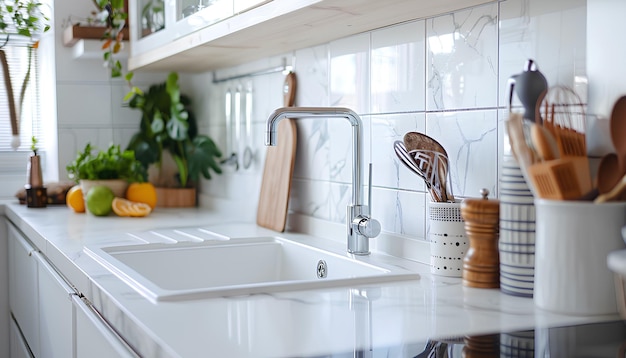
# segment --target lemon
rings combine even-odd
[[[155,209],[157,202],[157,195],[156,190],[153,184],[148,182],[142,183],[131,183],[126,191],[126,199],[131,200],[129,201],[140,203],[144,203],[149,205],[151,209]]]
[[[152,209],[148,204],[139,202],[134,202],[121,198],[117,197],[113,199],[112,205],[112,209],[117,216],[130,217],[143,217],[148,215],[152,210]]]
[[[115,197],[112,190],[108,186],[98,185],[89,189],[87,193],[86,200],[86,206],[90,213],[97,216],[106,216],[111,212],[112,208],[112,203]]]
[[[66,195],[66,202],[67,206],[77,213],[85,213],[85,204],[82,191],[80,185],[76,185],[69,189]]]

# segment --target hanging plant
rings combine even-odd
[[[15,150],[20,146],[19,136],[19,120],[27,87],[31,76],[32,56],[33,52],[38,46],[37,36],[49,30],[48,19],[41,10],[42,3],[31,0],[0,0],[0,35],[4,35],[4,44],[0,45],[0,64],[2,68],[7,96],[13,139],[11,145]],[[27,38],[28,59],[27,70],[21,86],[20,92],[17,105],[15,100],[14,87],[11,79],[10,70],[5,52],[3,48],[12,45],[11,36],[16,37],[21,36]]]
[[[122,30],[126,27],[126,22],[128,15],[125,10],[125,0],[94,0],[101,12],[96,16],[106,23],[106,29],[103,36],[103,43],[102,48],[104,51],[103,57],[105,64],[111,71],[111,78],[122,77],[122,66],[121,61],[115,57],[123,49],[123,34]]]
[[[103,43],[102,45],[104,65],[109,69],[112,78],[124,77],[130,88],[123,101],[127,101],[135,95],[141,95],[144,93],[137,87],[132,85],[133,72],[129,71],[124,75],[121,61],[116,57],[123,48],[123,41],[124,35],[123,31],[127,26],[128,15],[126,11],[126,0],[93,0],[100,11],[96,16],[97,21],[106,23],[106,29],[102,37]]]

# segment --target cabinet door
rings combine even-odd
[[[37,264],[32,255],[36,251],[22,236],[13,225],[8,225],[8,232],[9,260],[9,303],[11,311],[18,325],[32,352],[36,357],[40,357],[39,350],[39,334],[38,317],[39,315],[37,286],[38,278],[38,271]]]
[[[34,252],[33,256],[37,262],[38,272],[39,318],[39,329],[40,335],[39,346],[41,355],[38,357],[45,358],[61,358],[72,357],[73,351],[73,305],[71,297],[76,294],[75,292],[43,257],[39,252]]]
[[[8,232],[5,216],[0,215],[0,357],[4,357],[9,356],[9,339],[10,335],[9,331],[10,327],[9,290],[8,278],[9,276],[7,236]]]
[[[97,313],[90,305],[78,296],[73,296],[73,300],[75,305],[76,319],[76,358],[107,358],[111,357],[130,358],[134,358],[138,357],[126,343],[122,339]]]
[[[10,319],[9,322],[9,345],[10,353],[9,357],[14,358],[32,358],[33,356],[28,348],[28,346],[24,340],[17,325],[14,320]]]

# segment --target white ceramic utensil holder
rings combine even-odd
[[[429,223],[428,236],[430,243],[430,257],[431,273],[438,275],[454,277],[462,277],[463,259],[469,247],[469,243],[465,236],[464,222],[461,216],[461,202],[452,203],[442,202],[429,202]]]
[[[621,235],[621,229],[626,223],[626,202],[612,202],[600,204],[589,202],[536,199],[535,204],[537,217],[536,222],[535,282],[534,301],[537,307],[554,312],[577,315],[617,314],[617,306],[613,274],[607,266],[607,257],[610,252],[625,248]]]
[[[519,165],[513,157],[505,155],[502,166],[500,180],[500,227],[499,248],[500,270],[500,287],[502,292],[510,295],[526,297],[532,297],[534,288],[535,254],[535,214],[534,197],[527,184]]]

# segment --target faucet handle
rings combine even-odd
[[[381,226],[379,221],[375,219],[371,218],[364,217],[360,217],[355,220],[355,227],[358,233],[368,238],[372,238],[376,237],[380,234],[381,230]]]
[[[379,235],[381,231],[381,226],[379,221],[370,217],[366,216],[360,216],[355,219],[354,225],[357,231],[362,235],[368,238],[373,238]],[[367,212],[371,211],[372,205],[372,163],[369,163],[368,170],[368,203]]]

